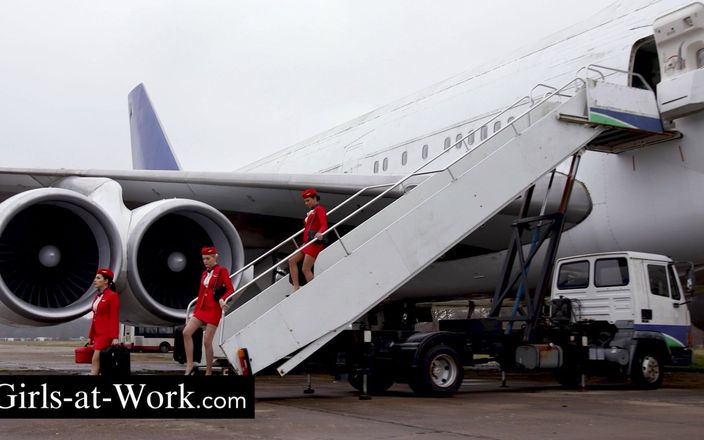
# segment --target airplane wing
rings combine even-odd
[[[178,197],[198,200],[208,204],[221,211],[295,218],[301,223],[306,211],[301,200],[300,191],[313,186],[321,194],[321,202],[330,209],[366,187],[373,187],[363,193],[354,204],[355,208],[374,197],[399,180],[399,176],[378,175],[374,176],[318,174],[277,174],[213,172],[165,171],[161,170],[123,170],[16,169],[10,168],[0,168],[0,201],[23,191],[55,186],[65,179],[74,177],[111,179],[121,185],[123,200],[127,206],[135,207],[159,200]],[[417,180],[402,188],[389,191],[389,199],[394,199],[418,182]]]
[[[201,172],[150,170],[122,170],[16,169],[0,167],[0,201],[20,192],[33,189],[53,187],[70,178],[84,178],[109,179],[118,183],[122,189],[122,197],[126,206],[132,209],[160,200],[178,198],[197,200],[225,213],[241,232],[249,230],[256,219],[276,218],[284,222],[283,230],[277,232],[267,228],[272,238],[279,239],[301,228],[306,210],[301,201],[300,190],[315,187],[321,196],[321,202],[329,211],[344,203],[349,197],[366,188],[364,192],[329,217],[332,223],[338,222],[398,181],[402,177],[385,175],[250,173],[242,172]],[[521,203],[519,198],[502,210],[495,218],[461,243],[472,248],[471,254],[480,254],[504,249],[506,242],[506,232],[517,213]],[[345,222],[350,226],[356,225],[383,208],[427,177],[427,175],[412,179],[389,192],[385,197],[368,208],[364,214],[352,218]],[[581,221],[592,207],[585,187],[579,181],[573,192],[572,201],[567,214],[567,228]],[[533,199],[531,215],[536,214],[547,190],[548,178],[543,178],[536,186],[536,195]],[[548,204],[557,206],[560,199],[560,191],[551,190]],[[245,232],[244,247],[261,247],[261,240],[247,240]],[[560,189],[564,183],[564,175],[557,173],[553,186]],[[266,239],[267,245],[277,244]]]

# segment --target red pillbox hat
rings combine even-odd
[[[96,273],[101,275],[106,278],[112,280],[114,279],[114,273],[108,268],[99,268]]]
[[[303,198],[313,198],[317,196],[317,191],[313,188],[308,188],[310,189],[305,189],[301,194]]]
[[[217,254],[217,251],[216,247],[212,246],[207,246],[209,247],[202,247],[201,254],[204,255],[213,255]]]

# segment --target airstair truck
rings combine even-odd
[[[545,299],[549,295],[555,259],[583,149],[614,155],[679,137],[678,133],[664,129],[654,92],[605,80],[614,76],[638,74],[593,64],[560,88],[549,87],[544,97],[533,99],[537,87],[484,124],[490,123],[520,107],[516,118],[472,149],[461,146],[479,127],[412,173],[408,174],[326,231],[339,236],[316,259],[316,278],[292,295],[288,282],[282,279],[250,297],[230,295],[243,300],[221,320],[218,337],[220,348],[237,374],[255,374],[273,365],[284,376],[327,344],[336,344],[345,355],[352,385],[380,392],[395,382],[407,382],[417,393],[445,395],[454,393],[463,381],[463,366],[475,363],[474,353],[487,352],[498,359],[502,367],[549,368],[569,373],[593,366],[581,356],[611,356],[612,348],[622,354],[643,345],[639,342],[650,330],[632,329],[631,334],[637,343],[625,345],[626,323],[649,324],[657,319],[634,309],[632,317],[585,323],[569,307],[580,304],[564,295],[559,307],[571,312],[559,319],[542,313]],[[416,332],[405,310],[377,311],[390,304],[394,293],[519,197],[522,201],[519,217],[515,220],[501,275],[491,305],[489,320],[447,323],[436,332]],[[530,208],[538,179],[549,175],[552,183],[558,165],[572,158],[557,211],[549,214],[546,197],[537,217]],[[428,165],[444,157],[442,167],[417,184],[409,185],[402,196],[342,236],[336,228],[411,179],[426,173]],[[662,371],[661,364],[672,357],[670,349],[646,357],[653,370]],[[238,271],[247,270],[296,238],[294,234]],[[237,290],[241,293],[275,269],[274,265]],[[630,376],[639,350],[626,358],[625,371]],[[514,306],[510,316],[501,316],[505,303]],[[354,200],[370,187],[364,188],[334,209]],[[659,385],[659,373],[655,379],[643,379],[653,386]],[[535,287],[529,272],[539,270]],[[461,152],[457,159],[442,155],[448,152]],[[453,216],[437,215],[452,206]],[[619,115],[617,119],[604,118],[602,114]]]
[[[382,331],[374,332],[366,353],[363,348],[361,332],[348,331],[347,351],[351,385],[361,390],[363,385],[363,374],[367,374],[367,387],[370,392],[381,392],[396,382],[406,382],[418,393],[440,396],[452,394],[458,390],[463,380],[464,367],[495,361],[506,371],[553,371],[563,386],[578,386],[585,376],[609,376],[629,379],[635,387],[657,389],[663,381],[664,365],[686,365],[691,363],[692,352],[689,346],[690,320],[679,279],[672,260],[664,256],[635,252],[612,252],[569,257],[557,260],[553,277],[549,305],[535,310],[540,315],[532,335],[526,339],[526,328],[508,319],[510,304],[494,319],[440,320],[438,332],[406,332]]]

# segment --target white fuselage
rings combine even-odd
[[[609,9],[537,44],[507,57],[496,65],[467,72],[355,119],[254,163],[242,170],[258,172],[342,173],[403,175],[413,172],[470,131],[476,130],[473,146],[482,138],[481,126],[493,115],[525,96],[537,98],[549,90],[537,84],[559,87],[576,77],[585,75],[584,67],[592,63],[632,72],[635,49],[653,35],[653,20],[689,2],[673,1],[617,2]],[[675,120],[675,129],[683,134],[682,138],[618,154],[588,152],[584,155],[577,177],[584,183],[591,199],[592,209],[584,221],[564,234],[560,247],[560,255],[623,250],[629,250],[664,254],[676,259],[704,263],[704,229],[700,226],[704,213],[704,199],[698,193],[704,182],[704,114],[696,114]],[[500,262],[498,254],[473,258],[472,281],[491,278]],[[427,288],[445,270],[457,270],[447,263],[444,270],[437,267],[418,277]],[[424,170],[438,169],[464,152],[465,148],[458,148]],[[501,122],[504,126],[510,116],[524,111],[527,106],[520,106],[503,116]],[[629,80],[627,75],[617,74],[607,80],[625,85]],[[493,121],[486,129],[489,136],[495,129]]]

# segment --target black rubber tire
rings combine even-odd
[[[390,375],[382,373],[374,375],[369,375],[367,379],[367,390],[368,394],[375,395],[382,394],[390,388],[394,384],[394,380]],[[363,388],[363,375],[357,372],[350,372],[348,375],[348,381],[352,387],[361,392]]]
[[[631,378],[634,386],[643,389],[656,389],[660,387],[662,383],[664,375],[664,364],[662,356],[655,350],[647,348],[642,348],[637,350],[631,370]]]
[[[162,342],[159,347],[159,351],[162,353],[168,353],[171,349],[171,345],[167,342]]]
[[[566,365],[555,371],[555,377],[558,382],[562,387],[574,389],[580,387],[581,383],[581,373],[574,368]]]
[[[446,397],[455,394],[459,389],[464,378],[464,372],[460,357],[455,349],[447,345],[440,344],[428,348],[421,356],[417,365],[412,373],[409,381],[409,385],[414,392],[418,394],[440,397]]]

